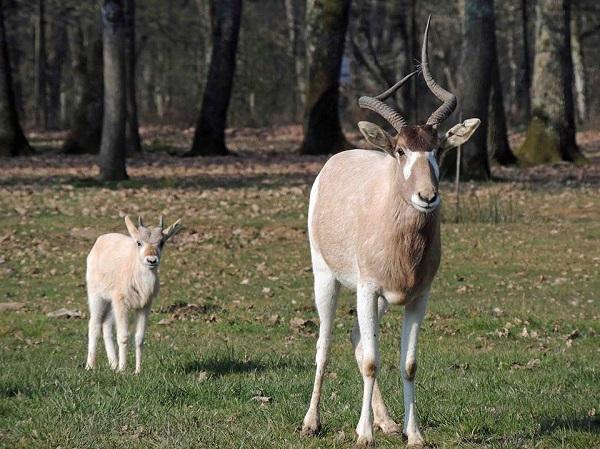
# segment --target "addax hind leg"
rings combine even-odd
[[[89,293],[88,298],[90,316],[88,330],[88,351],[86,365],[86,369],[89,370],[94,368],[96,363],[96,358],[97,340],[100,335],[100,331],[103,318],[109,305],[109,303],[103,299],[100,295]]]
[[[374,382],[372,403],[373,413],[373,423],[375,428],[379,428],[385,434],[401,434],[401,427],[391,418],[385,405],[383,399],[377,380]],[[358,367],[362,374],[363,351],[358,320],[355,320],[351,338]],[[380,296],[378,300],[378,321],[380,323],[388,308],[388,303],[384,297]]]
[[[315,435],[319,432],[321,427],[319,411],[322,385],[328,359],[329,351],[331,345],[332,331],[339,288],[339,283],[328,269],[323,269],[314,271],[314,284],[315,300],[320,322],[319,333],[316,350],[316,371],[312,395],[309,407],[303,422],[302,433],[306,435]]]
[[[415,379],[417,368],[416,352],[420,326],[425,314],[427,306],[429,293],[427,292],[423,297],[406,306],[403,327],[401,346],[401,370],[403,377],[404,401],[405,410],[404,427],[403,431],[408,439],[408,447],[413,448],[423,448],[425,443],[419,429],[418,419],[415,401]]]
[[[102,330],[105,347],[110,368],[114,370],[117,368],[118,361],[117,356],[115,343],[113,338],[114,316],[111,306],[107,311],[102,324]]]

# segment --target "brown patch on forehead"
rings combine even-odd
[[[427,152],[432,151],[438,145],[438,138],[437,133],[431,125],[424,125],[420,126],[409,126],[402,128],[398,136],[397,146],[401,148],[411,150],[409,151]]]
[[[162,229],[158,227],[141,227],[137,230],[139,231],[140,239],[148,243],[157,245],[162,239]]]

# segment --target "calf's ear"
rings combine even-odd
[[[166,229],[162,231],[163,235],[163,240],[166,241],[179,232],[182,228],[181,219],[178,219],[176,222],[171,225]]]
[[[133,239],[138,240],[139,238],[139,232],[136,226],[135,225],[128,216],[125,216],[125,222],[127,229],[129,233]]]

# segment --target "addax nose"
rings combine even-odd
[[[145,258],[145,262],[148,264],[152,265],[156,265],[158,262],[158,257],[154,256],[146,256]]]
[[[437,193],[432,190],[428,190],[430,191],[426,191],[418,192],[418,195],[419,199],[428,204],[431,204],[435,202],[437,198]]]

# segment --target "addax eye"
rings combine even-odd
[[[140,247],[142,246],[142,242],[141,241],[137,241],[137,246]]]

